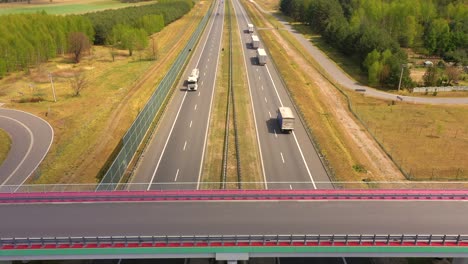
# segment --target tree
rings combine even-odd
[[[456,67],[454,66],[450,66],[445,68],[445,73],[447,77],[447,85],[451,85],[453,81],[453,83],[457,83],[461,74],[460,70]]]
[[[430,67],[428,67],[424,75],[423,76],[424,85],[427,86],[436,86],[439,78],[439,74],[437,68],[432,66]]]
[[[73,96],[75,97],[79,96],[82,90],[86,88],[89,84],[86,74],[83,72],[76,72],[70,80],[70,86],[73,91]]]
[[[129,56],[132,56],[134,50],[141,50],[145,48],[148,44],[148,37],[146,31],[143,29],[139,29],[131,27],[127,25],[121,24],[117,24],[113,29],[109,41],[111,45],[115,45],[120,48],[124,49],[128,49],[129,53]]]
[[[90,50],[91,46],[89,39],[84,33],[80,32],[73,32],[71,33],[70,33],[68,38],[69,52],[70,52],[74,55],[74,59],[75,63],[79,63],[84,53]]]

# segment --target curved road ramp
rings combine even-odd
[[[0,192],[7,191],[17,191],[10,189],[7,185],[12,186],[16,185],[18,186],[22,184],[33,174],[48,152],[52,144],[54,132],[51,126],[44,120],[26,112],[10,109],[0,108],[0,128],[6,131],[10,136],[12,141],[11,148],[5,160],[0,166]],[[9,190],[4,190],[6,188]]]

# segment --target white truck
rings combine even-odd
[[[264,49],[259,48],[258,50],[257,48],[257,54],[258,64],[261,65],[265,65],[267,61],[267,57],[266,53]]]
[[[259,45],[260,41],[258,36],[256,35],[252,35],[251,38],[251,44],[253,49],[255,49],[259,48]]]
[[[278,112],[277,118],[280,128],[283,133],[286,132],[290,133],[294,128],[294,122],[295,118],[292,111],[289,107],[279,107]]]
[[[187,83],[187,88],[190,92],[190,90],[194,91],[197,90],[198,86],[199,70],[200,69],[196,68],[195,69],[194,68],[188,78]]]
[[[254,28],[253,24],[248,24],[248,31],[249,33],[253,33],[254,32]]]

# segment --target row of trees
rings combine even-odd
[[[132,7],[85,14],[84,16],[91,20],[96,33],[94,43],[100,45],[106,44],[112,41],[109,37],[115,26],[119,24],[126,25],[135,29],[144,28],[148,35],[159,31],[166,25],[179,18],[188,12],[192,8],[193,4],[190,0],[161,0],[155,4]]]
[[[90,14],[61,16],[48,15],[44,12],[35,14],[14,14],[1,16],[0,31],[0,78],[13,71],[24,70],[55,57],[59,54],[72,53],[75,62],[79,62],[84,52],[90,49],[92,41],[96,44],[110,44],[117,48],[128,49],[131,56],[133,51],[145,48],[148,44],[148,35],[159,31],[167,24],[177,19],[189,11],[193,5],[190,0],[159,0],[156,4],[112,10],[108,10]]]
[[[75,15],[65,16],[53,16],[42,13],[38,14],[18,14],[1,16],[0,31],[0,78],[9,72],[28,69],[30,67],[46,61],[54,57],[58,54],[64,54],[70,52],[70,48],[69,39],[72,33],[80,32],[88,42],[94,38],[94,30],[90,20],[83,17]]]
[[[441,55],[459,62],[465,62],[468,42],[468,6],[461,0],[308,0],[280,0],[280,7],[281,11],[295,20],[307,24],[315,31],[321,34],[328,43],[347,55],[356,57],[362,64],[363,69],[369,73],[369,83],[393,87],[398,85],[401,67],[407,60],[407,55],[399,47],[423,48],[428,55]],[[404,71],[403,85],[407,85],[411,82],[408,71]]]

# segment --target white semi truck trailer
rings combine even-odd
[[[260,41],[258,36],[256,35],[252,35],[251,38],[251,44],[253,49],[255,49],[259,48],[259,45]]]
[[[264,49],[259,48],[258,50],[257,48],[257,54],[258,64],[261,65],[265,65],[267,61],[267,55]]]
[[[192,90],[193,91],[197,90],[198,86],[199,70],[200,69],[194,68],[188,78],[187,82],[187,86],[188,90]]]
[[[292,111],[289,107],[279,107],[278,112],[277,118],[280,128],[283,133],[286,132],[290,133],[294,128],[294,122],[295,118]]]

